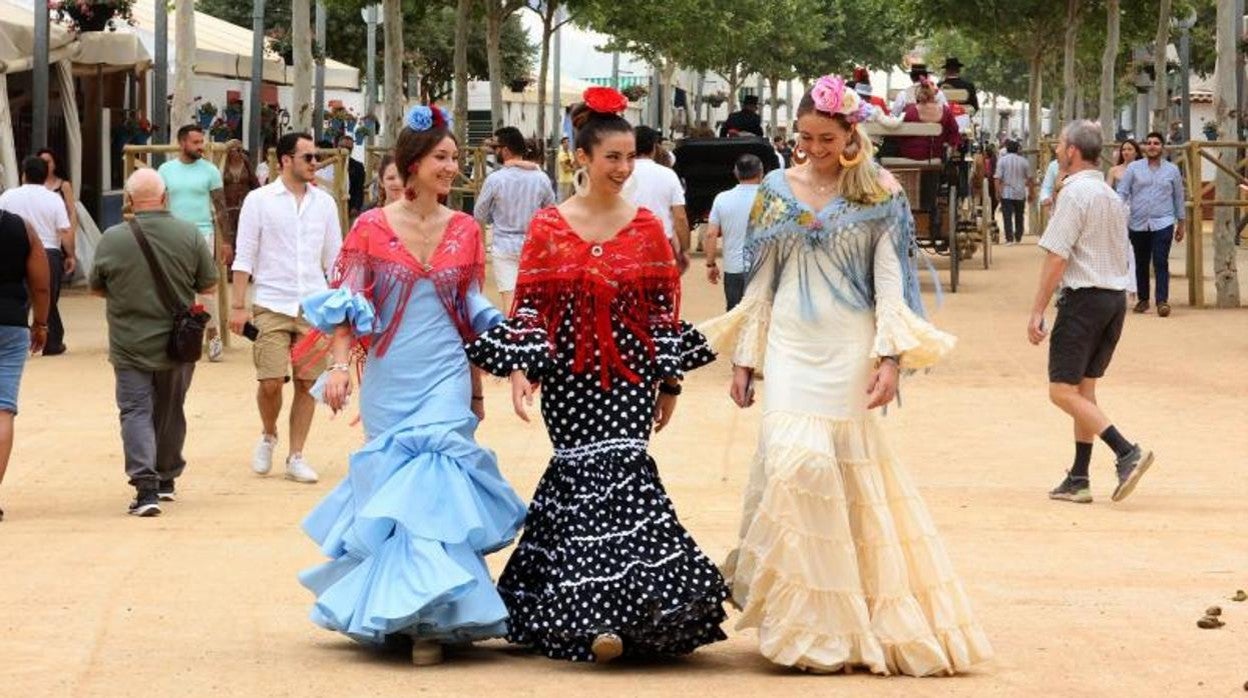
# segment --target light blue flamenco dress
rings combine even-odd
[[[390,229],[381,210],[361,217],[345,242],[332,289],[303,300],[307,320],[327,336],[341,323],[349,323],[358,342],[357,354],[367,350],[360,388],[360,413],[368,442],[350,457],[348,475],[307,517],[302,527],[331,560],[301,573],[300,582],[317,596],[310,618],[316,623],[367,644],[382,644],[391,633],[444,642],[464,642],[506,635],[508,614],[482,557],[509,545],[523,523],[526,507],[499,473],[495,454],[474,442],[478,420],[471,410],[472,384],[463,341],[502,322],[503,317],[480,293],[482,258],[479,229],[469,216],[454,217],[429,265],[415,261]]]

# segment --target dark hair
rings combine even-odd
[[[633,134],[633,129],[630,123],[620,115],[594,112],[585,103],[579,103],[573,107],[571,114],[571,121],[575,132],[574,141],[574,146],[590,155],[606,134],[612,133],[623,134]]]
[[[180,142],[186,138],[190,133],[195,132],[202,134],[204,133],[204,129],[198,124],[186,124],[179,128],[176,134],[176,138]]]
[[[1123,153],[1124,146],[1131,145],[1134,149],[1137,160],[1141,153],[1140,145],[1132,138],[1126,138],[1119,146],[1117,154],[1117,164],[1123,164],[1124,160]]]
[[[543,166],[545,162],[545,153],[538,139],[534,138],[529,138],[524,141],[525,145],[525,150],[523,155],[523,159]]]
[[[50,148],[42,148],[34,154],[41,158],[44,154],[51,156],[53,162],[49,167],[49,175],[55,172],[60,180],[67,182],[70,179],[63,173],[59,172],[61,158],[57,155],[55,151]]]
[[[48,174],[48,164],[39,156],[33,155],[25,158],[22,163],[22,171],[25,184],[41,184],[46,181]]]
[[[734,165],[734,174],[738,180],[744,180],[758,178],[763,172],[764,166],[760,158],[752,154],[744,154],[737,159]]]
[[[278,141],[276,148],[276,156],[280,168],[282,162],[282,158],[288,156],[293,158],[299,142],[304,140],[313,141],[313,138],[308,134],[300,132],[290,132],[283,135]]]
[[[417,131],[404,127],[400,133],[394,149],[394,157],[401,177],[406,181],[408,176],[412,171],[413,165],[419,162],[425,157],[447,136],[459,144],[453,133],[444,126],[435,126],[422,131]]]
[[[380,161],[376,172],[378,181],[381,182],[384,178],[386,169],[392,164],[396,162],[394,155],[391,153],[385,153],[382,157]]]
[[[1163,146],[1166,144],[1166,139],[1165,135],[1158,131],[1152,131],[1146,135],[1144,140],[1146,141],[1149,139],[1156,138],[1160,141]]]
[[[636,142],[636,149],[639,155],[650,155],[654,154],[661,139],[661,135],[659,131],[648,126],[640,125],[635,128],[634,131]]]
[[[1013,153],[1017,154],[1020,149],[1020,142],[1013,140],[1008,140],[1005,144],[1006,149],[1008,153]]]
[[[525,158],[527,154],[527,148],[524,136],[518,128],[511,126],[504,126],[494,131],[494,135],[497,147],[506,148],[514,158]]]

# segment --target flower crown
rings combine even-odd
[[[418,132],[425,131],[435,128],[444,128],[449,130],[453,128],[453,121],[449,113],[435,105],[418,105],[411,108],[405,117],[404,124],[407,128]]]
[[[870,103],[864,100],[853,90],[847,89],[843,79],[835,75],[825,75],[817,80],[811,90],[811,96],[817,110],[826,114],[843,116],[851,125],[866,121],[871,113]]]
[[[583,94],[583,101],[588,109],[595,113],[609,115],[620,115],[626,110],[629,104],[628,98],[620,92],[610,87],[593,86],[586,89]]]

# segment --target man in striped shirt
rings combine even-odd
[[[1064,129],[1056,147],[1061,170],[1067,172],[1050,221],[1038,245],[1047,252],[1028,328],[1028,341],[1037,346],[1045,339],[1044,315],[1053,293],[1060,287],[1049,350],[1049,399],[1074,420],[1075,458],[1066,478],[1049,495],[1052,499],[1082,503],[1091,503],[1089,468],[1094,437],[1098,437],[1115,452],[1118,482],[1111,499],[1118,502],[1129,495],[1153,461],[1153,452],[1127,440],[1097,406],[1096,385],[1108,367],[1122,331],[1126,310],[1126,290],[1131,284],[1131,251],[1124,232],[1128,214],[1125,206],[1097,168],[1102,143],[1100,125],[1086,120],[1073,122]]]
[[[495,131],[496,152],[504,165],[487,176],[474,206],[474,216],[483,228],[492,224],[492,258],[493,272],[501,298],[501,308],[509,310],[516,283],[520,254],[530,222],[539,209],[556,204],[556,200],[550,179],[536,164],[526,161],[526,146],[524,136],[517,128],[508,126]]]

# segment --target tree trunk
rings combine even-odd
[[[1075,78],[1076,46],[1081,14],[1080,12],[1081,0],[1067,0],[1066,21],[1066,29],[1064,39],[1064,58],[1063,67],[1062,106],[1059,119],[1059,123],[1064,123],[1074,118],[1074,111],[1075,97],[1078,87]]]
[[[496,0],[490,0],[487,7],[486,20],[486,48],[489,79],[492,128],[496,129],[504,125],[502,86],[501,45],[501,35],[504,18],[503,14],[504,10]]]
[[[1160,0],[1158,15],[1158,24],[1154,47],[1154,86],[1153,99],[1154,111],[1152,121],[1154,130],[1164,134],[1169,132],[1169,122],[1168,115],[1170,106],[1166,76],[1167,54],[1167,48],[1169,41],[1169,30],[1171,19],[1171,0]]]
[[[539,75],[537,85],[538,104],[535,136],[541,140],[547,137],[546,125],[547,109],[547,79],[549,74],[551,54],[551,44],[554,33],[552,29],[553,14],[544,14],[540,54]]]
[[[672,134],[672,117],[673,109],[672,86],[677,66],[676,62],[670,58],[665,58],[659,73],[660,83],[662,87],[661,94],[652,96],[657,99],[661,98],[661,102],[658,106],[661,118],[660,119],[666,133]]]
[[[1238,28],[1241,18],[1235,16],[1235,0],[1218,0],[1216,30],[1216,59],[1214,101],[1214,111],[1222,140],[1237,140],[1238,133],[1235,115]],[[1213,270],[1217,299],[1216,303],[1219,308],[1237,307],[1241,304],[1236,260],[1235,225],[1231,207],[1220,207],[1215,209]],[[1238,199],[1236,182],[1220,170],[1216,176],[1216,198],[1222,200]],[[1220,154],[1220,161],[1235,170],[1236,149],[1223,147]],[[1201,235],[1201,223],[1198,215],[1196,220],[1188,221],[1190,235]]]
[[[737,110],[737,97],[741,82],[740,65],[734,65],[726,76],[729,88],[728,90],[727,107],[729,115]]]
[[[770,124],[771,128],[770,135],[774,136],[778,133],[779,123],[778,89],[780,80],[778,75],[768,76],[768,86],[771,94],[770,115]]]
[[[386,135],[384,141],[391,148],[396,144],[398,136],[402,128],[405,106],[405,100],[403,90],[403,17],[401,0],[383,0],[382,12],[384,19],[383,27],[384,47],[383,65],[384,103],[384,131]]]
[[[292,130],[310,134],[313,108],[312,97],[314,63],[312,54],[311,7],[311,0],[292,0],[291,34],[293,47],[294,73],[292,92],[292,103],[290,113]]]
[[[1042,89],[1042,84],[1044,64],[1044,53],[1037,50],[1032,56],[1029,62],[1029,86],[1028,99],[1029,103],[1027,148],[1034,150],[1038,149],[1042,121],[1041,106],[1043,102]]]
[[[176,67],[170,118],[171,131],[175,133],[181,126],[195,122],[195,108],[192,84],[196,46],[194,20],[194,0],[177,0],[175,21]]]
[[[468,63],[467,58],[468,44],[470,39],[472,0],[457,0],[453,63],[454,71],[454,126],[457,139],[466,147],[468,101]]]

